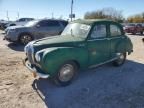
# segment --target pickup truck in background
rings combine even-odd
[[[138,33],[140,33],[142,35],[144,31],[144,26],[141,24],[129,24],[124,27],[124,31],[127,33],[132,33],[134,35]]]

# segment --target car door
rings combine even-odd
[[[111,50],[111,57],[112,59],[118,56],[117,55],[117,54],[123,52],[125,49],[125,42],[126,38],[125,40],[126,37],[124,36],[124,32],[123,32],[121,27],[116,24],[112,23],[114,24],[110,24],[109,26],[110,30],[109,29],[110,33],[110,42],[111,46],[110,44]]]
[[[92,31],[91,32],[87,43],[89,56],[89,66],[91,66],[99,64],[104,62],[110,59],[110,42],[108,36],[107,25],[104,23],[96,23],[92,29]]]
[[[50,20],[44,20],[40,21],[36,26],[35,33],[37,39],[40,38],[44,38],[45,37],[57,35],[59,32],[59,30],[60,26],[58,22]]]
[[[47,20],[43,20],[41,21],[37,24],[35,25],[34,30],[34,34],[36,39],[43,38],[44,38],[48,35],[52,33],[50,33],[51,31],[49,29],[49,24],[48,26],[49,21]]]

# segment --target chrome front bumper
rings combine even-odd
[[[44,78],[45,79],[50,77],[51,76],[47,74],[43,74],[39,72],[38,71],[35,67],[31,67],[33,66],[29,63],[27,58],[26,57],[23,61],[23,65],[25,66],[33,73],[34,77],[39,76],[37,77]]]

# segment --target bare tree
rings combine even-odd
[[[144,11],[143,13],[134,15],[132,16],[130,16],[127,18],[127,22],[132,23],[144,23]]]
[[[117,21],[122,22],[124,18],[123,19],[122,11],[117,10],[113,8],[103,8],[103,9],[91,12],[87,12],[84,17],[86,19],[109,19]]]

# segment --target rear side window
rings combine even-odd
[[[91,36],[91,38],[101,38],[106,37],[106,33],[107,35],[106,30],[106,25],[95,25],[95,26],[92,31]]]
[[[111,36],[118,36],[122,35],[121,29],[116,25],[110,25],[110,30]]]
[[[39,23],[40,27],[47,27],[48,25],[47,26],[47,21],[42,21],[40,22]]]
[[[137,24],[138,27],[142,27],[142,24]]]
[[[27,21],[31,21],[35,19],[32,18],[28,18]]]
[[[61,22],[64,27],[67,26],[68,22],[65,21],[61,21]]]
[[[57,21],[48,21],[47,24],[49,27],[55,27],[60,26],[59,22]]]
[[[18,20],[20,22],[25,21],[25,18],[22,18]]]

